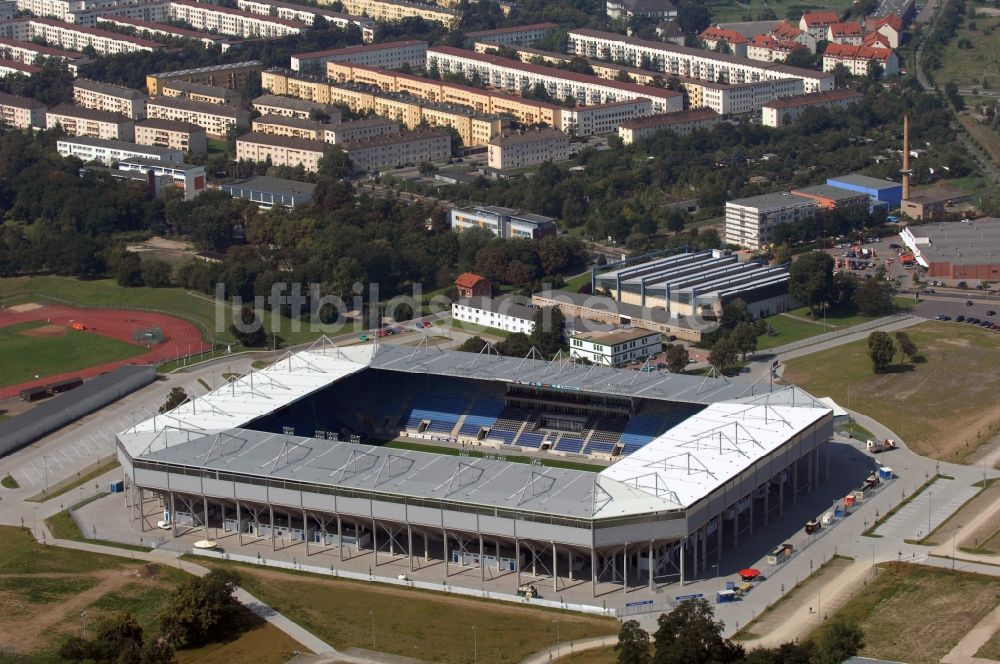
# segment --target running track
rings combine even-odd
[[[0,312],[0,327],[21,323],[41,320],[68,327],[73,322],[83,323],[87,329],[86,333],[95,333],[134,344],[133,329],[160,326],[164,334],[165,342],[152,346],[149,352],[139,356],[98,365],[77,371],[47,376],[0,389],[0,400],[15,395],[21,390],[30,387],[44,385],[71,377],[91,378],[123,365],[132,364],[159,364],[187,354],[211,349],[211,345],[203,341],[200,330],[189,322],[170,316],[151,312],[109,309],[78,309],[62,305],[44,305],[30,311],[16,312],[9,308]],[[78,333],[68,329],[67,334]]]

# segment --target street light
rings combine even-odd
[[[962,527],[959,523],[952,536],[952,570],[955,571],[956,547],[956,538],[958,530]]]
[[[372,648],[374,651],[376,646],[375,629],[375,617],[373,609],[369,611],[372,623]]]
[[[560,655],[561,642],[560,633],[560,628],[559,621],[560,620],[556,619],[552,621],[556,624],[557,638],[557,645],[556,658],[558,659]]]
[[[474,638],[474,664],[477,664],[478,660],[478,641],[476,627],[475,625],[472,625],[472,629]]]

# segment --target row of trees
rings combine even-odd
[[[656,632],[651,636],[634,620],[625,621],[622,625],[615,650],[618,664],[839,664],[856,655],[864,645],[864,633],[855,625],[838,621],[827,624],[817,639],[800,642],[788,642],[773,648],[759,648],[747,653],[742,646],[723,637],[723,622],[714,620],[714,611],[706,599],[684,600],[669,613],[658,616]]]
[[[834,259],[828,253],[813,251],[800,256],[793,262],[789,271],[789,292],[794,298],[808,307],[813,317],[831,309],[841,312],[857,312],[867,316],[887,315],[897,309],[894,286],[883,279],[884,270],[879,270],[874,278],[863,279],[846,272],[834,273]]]
[[[900,363],[908,359],[912,362],[922,361],[922,357],[916,345],[905,331],[895,331],[894,338],[886,331],[874,331],[869,336],[867,342],[869,356],[873,365],[873,370],[877,373],[885,372],[892,363],[898,352],[900,359]]]

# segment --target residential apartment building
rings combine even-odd
[[[805,48],[799,43],[788,40],[779,40],[770,35],[757,35],[747,45],[746,55],[748,59],[769,62],[784,62],[795,48]]]
[[[646,138],[661,130],[668,129],[682,135],[686,135],[698,129],[709,129],[721,121],[721,116],[713,110],[706,108],[697,109],[647,117],[628,121],[618,126],[618,134],[624,144],[629,145],[640,139]]]
[[[251,123],[251,132],[293,137],[310,140],[324,140],[324,130],[328,125],[316,121],[285,116],[265,115],[253,119]]]
[[[64,138],[57,140],[57,150],[62,157],[74,156],[85,162],[98,161],[108,166],[122,160],[139,157],[180,164],[184,161],[184,151],[161,147],[140,145],[134,143],[81,136],[82,137]]]
[[[312,27],[317,17],[338,28],[344,29],[354,25],[361,31],[363,42],[368,43],[375,42],[376,32],[376,22],[370,18],[332,11],[314,6],[289,3],[272,0],[265,1],[257,0],[237,0],[237,7],[241,10],[254,14],[268,16],[273,15],[280,18],[299,21]]]
[[[489,296],[492,291],[492,284],[489,279],[477,274],[469,272],[464,272],[455,279],[454,284],[459,297],[462,298],[468,298],[480,296]]]
[[[627,21],[634,18],[657,19],[664,20],[677,18],[678,12],[676,6],[669,0],[606,0],[606,15],[613,20],[623,20]]]
[[[662,336],[660,332],[639,328],[623,328],[605,332],[582,332],[570,336],[570,353],[573,358],[584,359],[596,365],[620,367],[630,362],[641,361],[662,351]]]
[[[401,134],[401,128],[398,122],[384,118],[367,118],[359,120],[344,122],[333,125],[325,125],[320,139],[333,144],[340,144],[378,138],[384,136],[395,136]]]
[[[159,23],[166,23],[169,19],[169,0],[165,1],[145,2],[140,3],[122,2],[113,7],[93,6],[90,2],[85,0],[81,5],[84,9],[69,12],[65,19],[67,23],[89,27],[97,27],[100,17],[118,18]]]
[[[347,62],[388,69],[395,69],[407,66],[422,70],[425,66],[428,43],[425,41],[413,40],[354,46],[329,50],[296,54],[291,55],[291,69],[295,71],[309,71],[325,75],[327,62]]]
[[[838,22],[827,27],[826,40],[831,43],[861,46],[864,35],[864,31],[862,25],[857,22]]]
[[[718,26],[709,26],[698,35],[707,48],[714,51],[720,49],[720,44],[724,44],[731,54],[740,57],[747,57],[747,48],[750,40],[737,31],[729,29],[725,29]]]
[[[903,21],[898,15],[890,13],[890,14],[877,18],[873,17],[866,22],[866,28],[870,31],[884,36],[888,41],[888,47],[894,49],[898,48],[901,42],[901,37],[904,27]]]
[[[146,76],[147,91],[152,96],[162,94],[159,87],[164,83],[176,81],[186,81],[199,83],[231,89],[243,92],[251,88],[255,84],[263,70],[263,63],[259,61],[247,61],[234,63],[152,74]]]
[[[394,168],[409,165],[445,160],[451,156],[451,135],[443,131],[431,129],[423,129],[397,134],[388,134],[366,139],[344,142],[341,146],[348,156],[352,169],[356,172],[364,172],[386,167]]]
[[[668,77],[675,76],[707,81],[736,84],[791,78],[801,79],[804,93],[834,89],[834,80],[831,74],[775,63],[767,63],[709,51],[653,41],[634,38],[618,34],[588,29],[575,29],[568,32],[568,51],[577,55],[628,64],[639,68],[644,61],[651,63],[655,70],[663,73]]]
[[[818,40],[809,33],[785,21],[780,21],[771,28],[769,35],[774,38],[780,41],[789,41],[797,43],[809,49],[810,53],[815,53]]]
[[[0,77],[14,75],[18,75],[30,77],[41,72],[41,67],[33,65],[29,65],[22,62],[10,60],[0,59]]]
[[[493,298],[486,296],[475,296],[463,298],[453,303],[451,309],[452,318],[457,321],[464,322],[500,330],[510,333],[521,333],[529,336],[534,328],[534,317],[536,310],[512,297]]]
[[[773,242],[775,230],[779,224],[790,223],[813,217],[819,207],[814,200],[781,192],[734,200],[726,202],[725,215],[725,243],[753,250],[759,249]]]
[[[600,104],[646,98],[651,100],[653,112],[662,113],[683,110],[683,95],[671,90],[603,79],[593,76],[546,67],[486,54],[482,54],[447,46],[437,46],[427,50],[427,71],[437,70],[441,75],[454,74],[469,77],[475,76],[495,88],[517,93],[534,88],[539,85],[543,86],[552,97],[560,99],[571,98],[581,105]]]
[[[810,34],[817,42],[826,39],[827,33],[829,26],[840,22],[840,17],[836,11],[821,11],[819,12],[806,12],[802,14],[798,25],[799,29]]]
[[[169,177],[176,188],[182,191],[185,200],[191,200],[206,189],[206,173],[205,166],[182,163],[174,163],[147,157],[131,157],[117,162],[115,168],[121,171],[147,173],[151,173],[159,177]]]
[[[71,13],[85,9],[109,9],[117,6],[129,4],[139,4],[145,0],[16,0],[17,11],[26,12],[39,17],[51,17],[67,23]]]
[[[228,88],[187,81],[174,81],[162,84],[161,95],[165,97],[185,98],[193,101],[210,104],[235,106],[240,104],[241,96],[239,92]]]
[[[319,160],[332,148],[329,144],[319,141],[259,133],[251,133],[239,137],[236,142],[237,152],[236,156],[239,161],[268,162],[277,166],[302,167],[308,172],[316,172],[319,167]]]
[[[400,21],[411,17],[439,23],[448,28],[456,26],[461,18],[461,13],[455,10],[440,6],[402,0],[342,0],[343,7],[346,12],[353,15],[370,17],[372,19],[393,22]]]
[[[449,211],[451,229],[459,233],[470,228],[480,228],[488,230],[498,237],[504,239],[518,238],[537,239],[557,234],[557,225],[553,218],[499,206],[484,206],[479,205],[462,209],[454,208]]]
[[[122,115],[134,119],[142,119],[145,115],[145,107],[148,97],[143,93],[134,89],[82,78],[76,78],[73,83],[73,100],[76,105],[84,108],[100,110]]]
[[[18,18],[3,24],[4,36],[18,40],[29,41],[39,39],[51,46],[76,51],[82,51],[89,47],[102,56],[141,51],[154,52],[162,50],[164,46],[157,42],[127,35],[98,29],[72,25],[48,18]]]
[[[59,105],[48,110],[46,114],[46,127],[50,129],[59,125],[68,136],[85,136],[109,140],[132,141],[134,137],[134,122],[126,116],[117,113],[68,105]]]
[[[827,108],[843,108],[862,99],[864,95],[854,90],[845,88],[825,92],[782,98],[767,103],[762,106],[762,124],[771,127],[780,127],[792,123],[805,109],[814,107]]]
[[[0,93],[0,117],[4,126],[22,129],[45,128],[46,124],[46,106],[32,99],[5,93]]]
[[[222,6],[206,4],[185,0],[170,0],[170,19],[176,21],[184,21],[198,30],[214,31],[220,34],[245,38],[278,38],[298,34],[309,27],[304,22],[269,16],[264,16]]]
[[[163,119],[191,123],[204,128],[209,138],[224,138],[231,129],[249,126],[249,112],[241,107],[200,102],[178,97],[151,96],[147,103],[147,117],[153,119]]]
[[[523,25],[465,33],[466,40],[505,46],[530,46],[540,41],[551,31],[560,28],[556,23],[539,23],[535,24]]]
[[[112,16],[102,14],[96,17],[96,26],[111,26],[133,30],[137,35],[147,38],[154,39],[158,37],[191,40],[199,42],[207,48],[217,48],[224,52],[229,46],[229,38],[225,36],[196,31],[170,25],[166,23],[149,21],[119,16]]]
[[[634,119],[648,116],[652,113],[653,105],[650,99],[639,99],[588,106],[583,106],[560,110],[561,120],[558,126],[563,132],[575,136],[603,135],[616,132],[620,124]]]
[[[148,119],[135,124],[135,143],[143,145],[150,145],[184,151],[187,154],[207,154],[207,137],[205,129],[191,123],[160,119]]]
[[[0,59],[34,65],[41,58],[56,60],[65,64],[70,72],[76,77],[80,67],[91,63],[91,58],[80,53],[45,46],[30,42],[4,38],[0,38]]]
[[[738,84],[722,84],[705,81],[693,81],[681,78],[681,85],[688,91],[690,107],[695,108],[709,108],[722,115],[739,115],[755,113],[766,103],[775,99],[804,94],[803,80],[796,78],[781,78],[776,79]]]
[[[535,130],[528,130],[494,137],[488,144],[488,164],[491,169],[504,170],[523,167],[547,161],[557,162],[569,159],[569,136],[562,131],[552,128],[543,128]]]
[[[823,70],[831,73],[838,64],[843,64],[854,76],[867,76],[872,62],[876,63],[882,67],[883,75],[890,78],[897,75],[899,68],[897,55],[890,49],[868,46],[855,46],[836,44],[830,44],[823,54]]]

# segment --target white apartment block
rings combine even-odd
[[[806,48],[796,42],[787,40],[783,41],[777,39],[770,35],[757,35],[747,45],[747,58],[753,60],[768,62],[785,62],[790,53],[797,48]]]
[[[512,298],[493,298],[481,296],[460,299],[452,304],[452,316],[454,320],[505,331],[509,333],[519,333],[530,335],[534,328],[534,315],[536,310],[524,304],[518,303]]]
[[[372,19],[394,22],[412,17],[440,23],[449,28],[457,25],[461,18],[461,14],[455,10],[444,7],[405,0],[342,0],[343,9],[351,15],[366,16]]]
[[[182,151],[159,147],[138,145],[133,143],[87,137],[61,138],[57,142],[57,150],[62,157],[74,156],[85,162],[98,161],[108,166],[118,161],[138,157],[180,164],[184,156]]]
[[[22,129],[42,128],[46,127],[46,106],[32,99],[5,93],[0,93],[0,117],[4,126]]]
[[[229,46],[228,37],[195,31],[170,25],[166,23],[154,22],[119,16],[110,16],[106,14],[102,14],[96,17],[96,25],[101,26],[114,26],[133,30],[140,36],[148,38],[164,37],[182,39],[187,39],[200,42],[207,48],[219,48],[223,53]]]
[[[753,250],[757,250],[773,242],[775,230],[779,224],[790,223],[813,217],[819,207],[814,200],[784,192],[780,192],[733,200],[726,203],[725,214],[725,243]]]
[[[356,46],[307,53],[293,54],[290,59],[292,70],[299,71],[311,69],[325,75],[327,62],[346,62],[388,69],[397,69],[407,65],[422,70],[425,65],[428,45],[427,41],[408,40]]]
[[[164,23],[169,20],[169,1],[161,1],[157,2],[148,2],[140,4],[121,2],[112,7],[89,8],[91,3],[85,3],[88,9],[69,12],[64,20],[68,23],[89,27],[97,27],[100,17],[119,18],[149,22]]]
[[[803,80],[796,78],[784,78],[758,82],[730,85],[722,85],[706,83],[702,85],[697,84],[701,89],[700,103],[696,106],[712,109],[721,115],[737,115],[754,113],[764,104],[777,98],[799,95],[804,93]]]
[[[328,126],[313,120],[271,115],[263,115],[251,120],[251,132],[291,137],[310,140],[324,140],[324,129]]]
[[[615,132],[620,124],[627,121],[648,116],[652,113],[653,106],[650,99],[636,99],[633,100],[561,110],[561,128],[566,133],[577,136],[603,135]]]
[[[304,22],[269,16],[263,16],[225,7],[181,0],[170,0],[170,16],[172,20],[184,21],[198,30],[211,31],[226,35],[247,38],[275,38],[298,34],[309,26]]]
[[[448,159],[451,155],[451,134],[443,131],[431,129],[412,131],[395,135],[390,134],[343,143],[341,147],[346,152],[354,172],[363,172],[385,167],[398,167]]]
[[[36,44],[31,42],[4,38],[0,38],[0,59],[8,60],[33,65],[41,58],[52,59],[64,62],[71,73],[76,76],[80,66],[91,63],[91,58],[78,53]]]
[[[557,226],[554,218],[499,206],[488,206],[478,205],[465,208],[452,208],[449,213],[451,229],[457,232],[461,232],[470,228],[480,228],[488,230],[498,237],[504,239],[518,238],[529,239],[539,239],[557,234]]]
[[[46,127],[50,129],[59,126],[68,136],[85,136],[108,140],[130,141],[134,140],[134,122],[126,116],[107,111],[67,105],[61,105],[49,109],[46,114]]]
[[[517,93],[535,88],[538,84],[543,86],[551,96],[558,99],[571,98],[581,105],[593,105],[632,100],[643,98],[650,99],[653,113],[673,112],[683,109],[683,96],[679,93],[666,89],[609,80],[593,76],[551,68],[447,46],[437,46],[427,50],[427,69],[436,68],[441,75],[454,74],[470,77],[476,75],[494,88]]]
[[[823,71],[832,72],[839,63],[847,68],[854,76],[867,76],[871,62],[876,62],[881,66],[885,77],[890,78],[898,75],[899,65],[898,57],[891,49],[869,46],[857,46],[837,44],[830,44],[823,54]]]
[[[471,32],[464,35],[466,39],[475,42],[482,42],[495,45],[512,46],[531,46],[545,37],[548,32],[560,28],[556,23],[539,23],[535,24],[513,26],[489,30]]]
[[[20,75],[30,77],[41,72],[41,67],[34,65],[30,65],[20,62],[0,59],[0,77],[15,75]]]
[[[813,107],[832,108],[841,108],[860,101],[863,97],[862,93],[849,89],[839,89],[827,92],[777,99],[762,106],[762,124],[771,127],[781,127],[794,121],[805,109]]]
[[[570,335],[570,353],[572,357],[587,360],[596,365],[619,366],[630,362],[643,360],[662,351],[662,337],[660,332],[639,328],[623,328],[605,332],[581,332]]]
[[[312,26],[318,16],[335,26],[342,29],[352,25],[357,26],[361,31],[364,43],[373,43],[376,35],[376,23],[371,18],[327,10],[318,7],[287,3],[278,1],[244,0],[237,0],[237,7],[241,10],[258,15],[271,16],[297,21]]]
[[[618,127],[618,135],[626,146],[638,140],[648,137],[663,129],[669,129],[680,135],[686,135],[698,129],[709,129],[721,121],[721,115],[707,107],[680,112],[653,116],[629,121],[622,124]]]
[[[73,84],[73,100],[76,105],[84,108],[100,110],[122,115],[134,119],[140,119],[145,116],[147,95],[135,89],[81,78],[76,78]]]
[[[207,137],[204,129],[190,123],[158,119],[148,119],[135,124],[135,143],[143,145],[149,145],[168,148],[182,151],[188,154],[203,154],[207,152]]]
[[[398,136],[401,132],[401,126],[399,122],[383,118],[368,118],[324,126],[322,139],[329,143],[338,144],[376,138],[382,136]]]
[[[118,170],[145,173],[153,173],[157,176],[170,178],[177,188],[183,191],[185,200],[190,200],[206,189],[206,172],[204,166],[182,163],[175,163],[143,157],[134,157],[119,161],[115,166]]]
[[[653,63],[653,67],[667,75],[734,84],[792,78],[801,79],[804,93],[834,89],[834,79],[830,74],[779,64],[761,62],[724,54],[666,43],[633,38],[618,34],[588,29],[576,29],[568,32],[568,51],[572,54],[640,67],[644,60]]]
[[[3,24],[4,36],[18,40],[29,41],[39,39],[52,46],[75,51],[83,51],[88,46],[101,55],[110,55],[143,51],[159,51],[165,47],[160,43],[127,35],[81,26],[75,26],[48,18],[20,18]]]
[[[333,124],[340,123],[342,116],[341,110],[334,106],[310,101],[302,99],[271,94],[264,94],[252,100],[252,107],[263,115],[277,115],[305,119],[311,119],[315,112],[324,113],[329,116],[329,122]]]
[[[150,98],[147,103],[147,117],[153,119],[163,119],[191,123],[205,129],[207,136],[214,138],[225,138],[230,129],[249,126],[249,112],[241,107],[200,102],[184,98],[159,96]]]
[[[161,95],[166,97],[183,98],[198,102],[210,104],[235,106],[240,105],[241,95],[238,91],[222,87],[187,81],[180,80],[163,83],[161,90]]]
[[[75,12],[89,10],[108,9],[127,4],[138,4],[143,0],[16,0],[17,9],[22,12],[26,12],[39,17],[52,17],[66,22],[70,22],[70,13]]]
[[[307,172],[316,172],[319,167],[319,161],[331,147],[322,141],[318,141],[258,133],[252,133],[239,137],[236,142],[238,160],[242,161],[265,162],[270,161],[271,165],[294,167],[302,166]]]
[[[563,132],[549,127],[494,137],[488,144],[488,166],[500,170],[519,168],[547,161],[558,162],[569,158],[569,136]]]

